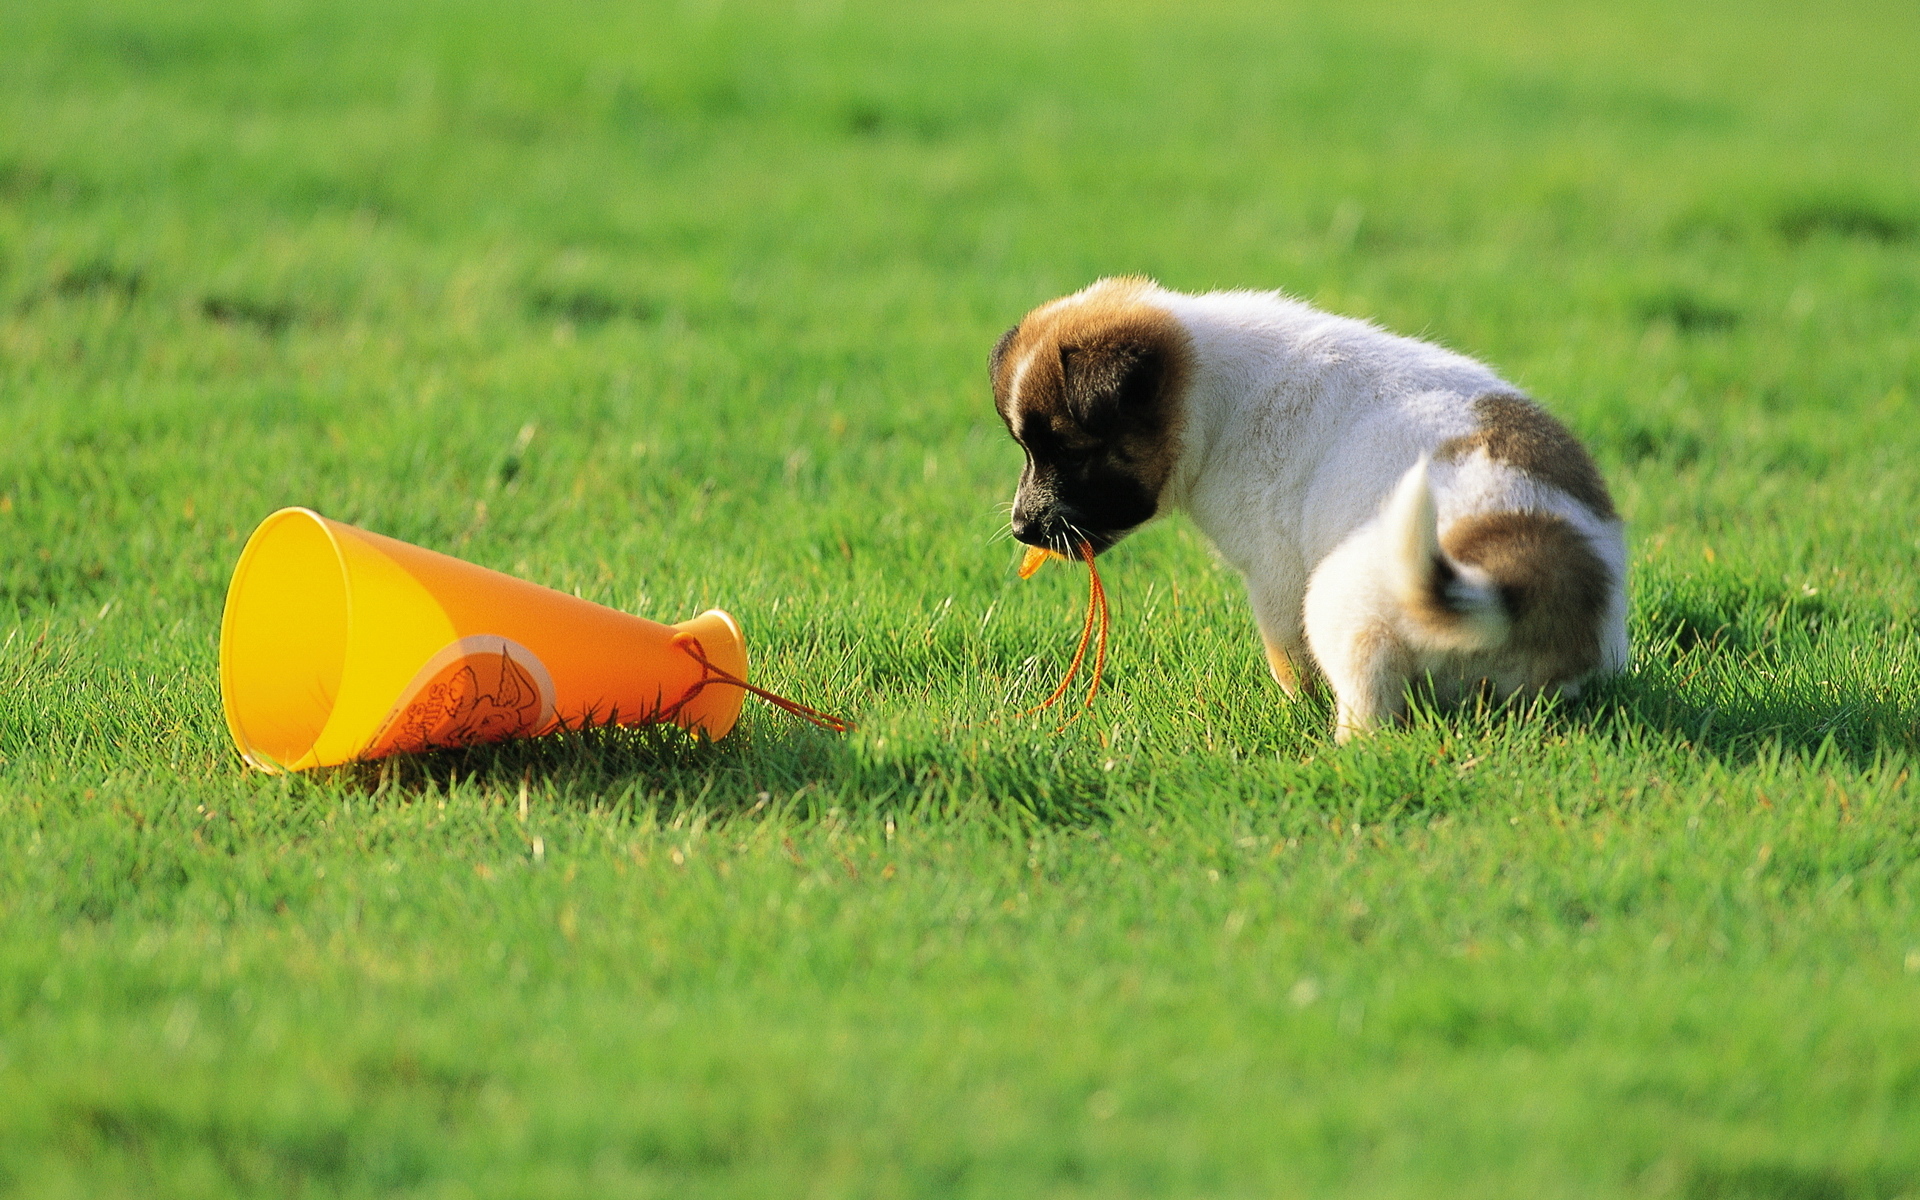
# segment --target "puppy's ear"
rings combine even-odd
[[[1159,398],[1168,363],[1163,348],[1149,340],[1127,339],[1061,347],[1060,355],[1068,412],[1089,432],[1099,434],[1112,429],[1130,416],[1149,413]]]

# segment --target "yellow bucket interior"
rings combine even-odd
[[[229,726],[250,761],[276,767],[297,763],[312,750],[332,715],[346,661],[351,615],[345,564],[329,530],[321,520],[301,511],[279,513],[255,534],[241,560],[228,598],[221,648],[222,689]]]

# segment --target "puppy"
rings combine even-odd
[[[1342,742],[1404,715],[1409,682],[1428,678],[1442,702],[1480,691],[1576,694],[1583,680],[1620,671],[1627,662],[1624,535],[1606,487],[1590,457],[1565,427],[1478,361],[1268,292],[1176,293],[1141,278],[1116,278],[1036,308],[998,341],[989,363],[996,408],[1026,456],[1011,515],[1016,539],[1070,554],[1083,542],[1099,553],[1159,514],[1183,510],[1244,576],[1273,677],[1289,695],[1298,694],[1304,670],[1317,667],[1337,699],[1337,738]]]

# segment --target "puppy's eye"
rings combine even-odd
[[[1049,431],[1034,439],[1031,444],[1023,442],[1022,446],[1031,462],[1039,466],[1060,469],[1081,469],[1098,459],[1105,451],[1096,443],[1070,443]]]

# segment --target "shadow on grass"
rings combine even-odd
[[[1516,699],[1525,719],[1545,722],[1555,734],[1583,734],[1627,744],[1659,743],[1736,767],[1775,755],[1866,768],[1890,756],[1920,751],[1920,705],[1913,694],[1917,639],[1911,624],[1875,602],[1838,601],[1812,590],[1722,576],[1651,582],[1642,592],[1633,667],[1622,676],[1589,684],[1579,700],[1545,703],[1531,713]],[[1428,714],[1427,719],[1453,723],[1481,721],[1501,712],[1498,705],[1489,713]]]
[[[1686,1200],[1879,1200],[1913,1194],[1917,1180],[1913,1176],[1869,1168],[1805,1167],[1784,1163],[1763,1162],[1728,1166],[1707,1165],[1693,1168],[1688,1174],[1683,1194]]]
[[[1579,738],[1610,744],[1623,754],[1678,753],[1736,768],[1780,758],[1863,769],[1920,751],[1920,632],[1912,621],[1870,598],[1837,597],[1806,586],[1744,578],[1724,571],[1648,581],[1637,590],[1633,666],[1623,676],[1591,682],[1577,700],[1522,696],[1436,705],[1425,687],[1413,688],[1410,726],[1439,744],[1501,746],[1517,754],[1552,740]],[[1330,724],[1330,705],[1315,702],[1316,717]],[[1261,750],[1286,755],[1293,746],[1267,743]]]
[[[1416,703],[1412,731],[1331,755],[1331,712],[1323,697],[1277,725],[1256,703],[1200,718],[1175,718],[1140,745],[1139,761],[1114,772],[1104,744],[1009,724],[990,737],[963,736],[973,726],[930,719],[894,723],[849,737],[807,727],[769,710],[755,709],[736,735],[716,744],[694,739],[669,726],[590,728],[534,739],[357,764],[325,773],[331,783],[368,794],[415,794],[467,783],[510,794],[525,784],[570,803],[672,812],[694,807],[718,817],[750,814],[772,803],[803,817],[832,810],[964,810],[1052,824],[1096,824],[1143,792],[1221,791],[1251,779],[1250,765],[1279,762],[1283,769],[1258,768],[1269,787],[1306,794],[1352,792],[1352,769],[1366,761],[1395,778],[1378,783],[1382,794],[1404,792],[1432,767],[1424,737],[1537,755],[1546,740],[1599,740],[1627,755],[1678,753],[1738,767],[1775,757],[1864,769],[1920,749],[1920,707],[1913,694],[1920,653],[1912,626],[1876,603],[1721,574],[1650,580],[1642,586],[1636,628],[1636,667],[1627,675],[1595,684],[1576,702],[1525,700],[1438,710]],[[1323,780],[1313,760],[1345,762]],[[1123,724],[1153,720],[1118,709],[1112,719]]]
[[[1664,748],[1736,768],[1773,758],[1801,759],[1817,765],[1844,763],[1861,770],[1920,749],[1920,720],[1909,706],[1891,700],[1791,687],[1760,693],[1714,695],[1690,686],[1685,676],[1662,664],[1642,664],[1635,673],[1590,684],[1578,700],[1521,696],[1504,702],[1435,706],[1413,696],[1411,725],[1454,741],[1504,736],[1528,727],[1534,735],[1515,742],[1515,750],[1547,741],[1575,737],[1615,743],[1625,752]]]
[[[1807,586],[1745,578],[1723,571],[1647,582],[1642,591],[1643,626],[1636,640],[1638,665],[1634,673],[1595,688],[1586,708],[1673,739],[1724,761],[1743,762],[1774,748],[1789,754],[1815,754],[1865,766],[1891,753],[1920,749],[1920,714],[1913,691],[1918,640],[1912,623],[1871,598],[1835,596]]]
[[[1716,697],[1704,696],[1671,681],[1669,672],[1645,669],[1641,673],[1601,684],[1567,713],[1568,719],[1598,734],[1635,732],[1652,734],[1681,749],[1694,751],[1730,765],[1743,765],[1774,754],[1811,757],[1821,762],[1844,762],[1862,769],[1884,760],[1889,752],[1905,753],[1920,749],[1920,726],[1909,707],[1889,700],[1791,687],[1761,693]]]
[[[510,793],[527,784],[570,803],[675,811],[693,807],[717,817],[748,815],[777,802],[784,811],[803,816],[821,815],[837,805],[869,811],[966,806],[1018,819],[1084,825],[1107,812],[1114,783],[1088,755],[1069,753],[1065,747],[1038,763],[1028,746],[888,746],[889,739],[854,739],[798,724],[774,714],[763,714],[720,744],[692,737],[671,726],[600,726],[520,740],[351,764],[317,773],[315,779],[370,795],[415,795],[465,784]]]

